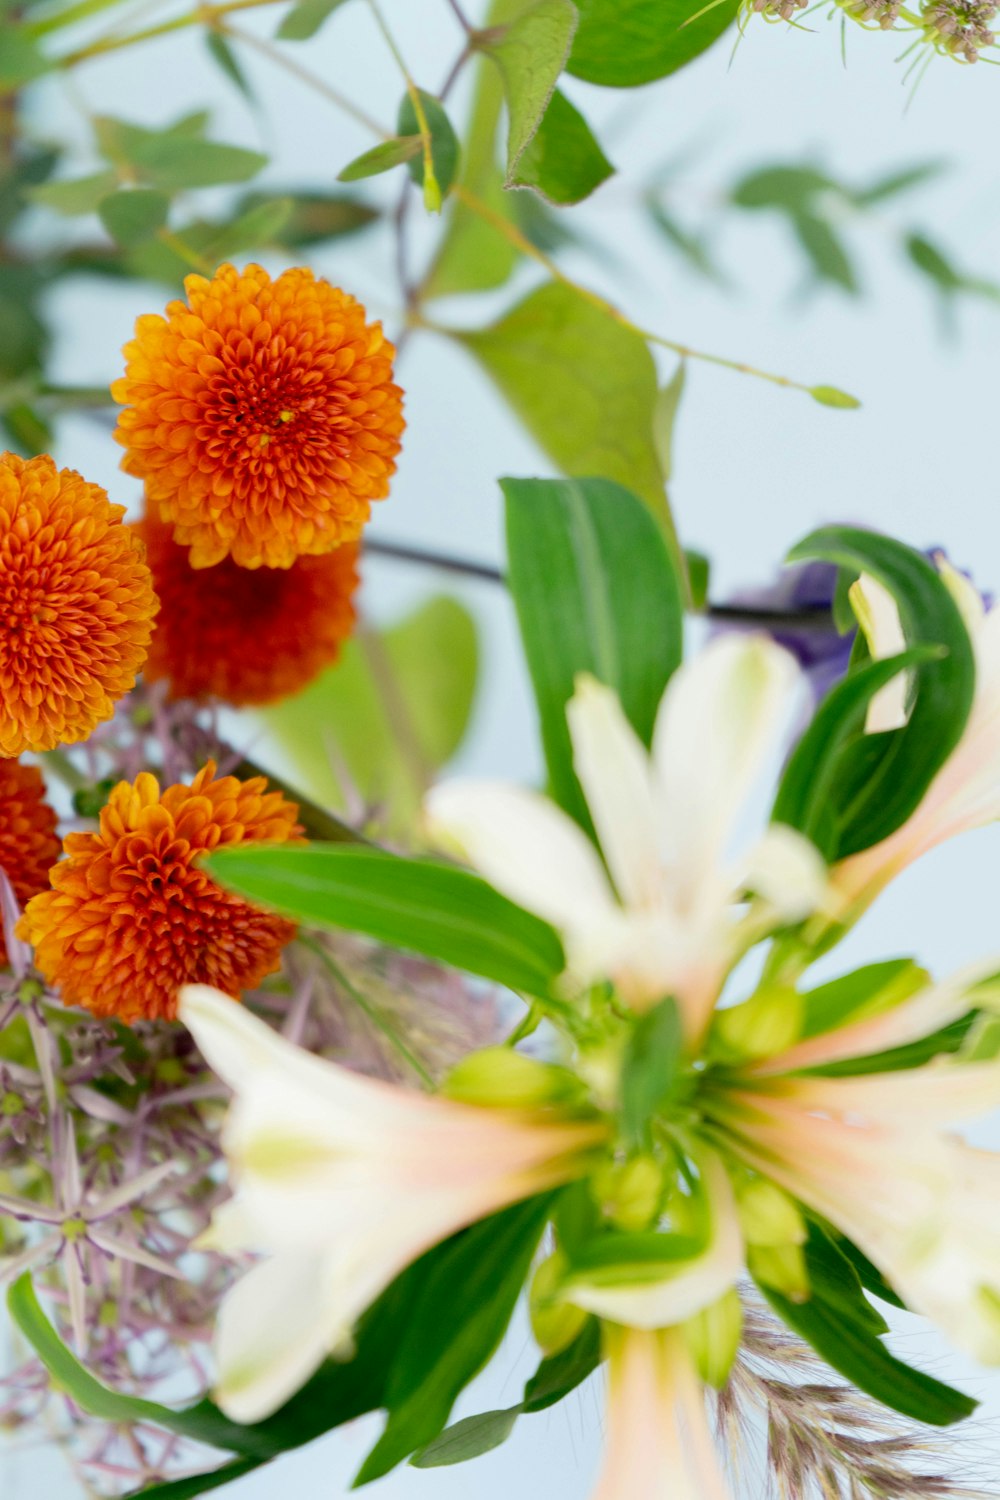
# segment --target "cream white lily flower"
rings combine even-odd
[[[673,1329],[652,1331],[606,1326],[605,1338],[609,1367],[608,1413],[605,1464],[592,1500],[730,1500],[730,1491],[720,1468],[705,1410],[704,1395],[681,1334]]]
[[[650,755],[627,721],[615,694],[589,677],[581,677],[567,711],[576,767],[608,869],[580,828],[543,795],[491,782],[450,782],[432,790],[426,808],[431,833],[464,855],[496,888],[552,923],[563,937],[568,966],[566,982],[580,987],[610,978],[629,1005],[642,1010],[671,993],[678,999],[690,1037],[702,1034],[726,975],[749,941],[810,914],[825,894],[825,870],[814,846],[787,827],[772,826],[739,865],[726,860],[746,800],[790,706],[798,675],[792,657],[765,637],[720,637],[674,674],[660,706]],[[748,891],[754,896],[748,907],[738,907]]]
[[[884,1274],[910,1308],[934,1320],[957,1346],[984,1363],[1000,1364],[1000,1155],[976,1150],[951,1133],[950,1126],[1000,1109],[1000,1059],[981,1063],[951,1056],[912,1070],[838,1077],[810,1077],[792,1072],[916,1040],[968,1010],[976,975],[971,974],[921,993],[886,1014],[810,1040],[748,1071],[712,1110],[725,1128],[730,1149],[845,1233]],[[996,970],[996,963],[980,968],[978,979]]]
[[[437,1242],[499,1208],[572,1179],[586,1169],[588,1152],[604,1136],[604,1126],[525,1111],[484,1108],[411,1092],[357,1075],[296,1048],[230,998],[207,986],[193,985],[181,989],[179,1011],[209,1063],[236,1093],[222,1136],[236,1194],[216,1215],[206,1243],[224,1252],[253,1251],[269,1256],[243,1277],[223,1303],[217,1331],[218,1401],[227,1415],[241,1422],[259,1421],[289,1399],[327,1355],[346,1345],[357,1317],[408,1264]]]
[[[868,904],[890,880],[917,858],[954,835],[1000,819],[1000,606],[986,611],[979,593],[963,576],[941,560],[938,565],[961,611],[972,640],[976,663],[976,685],[973,706],[960,741],[931,784],[917,809],[895,833],[876,845],[837,864],[831,876],[835,898],[844,909]],[[879,660],[901,650],[902,634],[895,602],[873,580],[863,577],[855,587],[860,617],[873,656]],[[900,699],[875,696],[868,731],[892,727],[899,722]],[[903,678],[887,686],[897,695],[902,690]]]
[[[582,1275],[574,1276],[565,1287],[564,1300],[618,1324],[649,1330],[682,1324],[721,1298],[737,1282],[745,1267],[744,1247],[733,1190],[727,1172],[715,1152],[704,1151],[701,1163],[704,1186],[711,1219],[709,1241],[704,1251],[695,1258],[679,1262],[658,1280],[615,1284],[598,1283]]]

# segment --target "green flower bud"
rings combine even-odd
[[[627,1232],[638,1232],[653,1226],[660,1214],[665,1194],[665,1179],[662,1166],[650,1155],[637,1155],[622,1163],[610,1161],[600,1167],[592,1179],[592,1190],[605,1215],[617,1228]]]
[[[749,1061],[771,1056],[792,1046],[799,1038],[802,1019],[802,998],[792,986],[774,984],[762,986],[753,996],[739,1005],[716,1012],[710,1045],[728,1062]]]
[[[743,1324],[743,1307],[736,1290],[732,1287],[715,1303],[701,1311],[683,1325],[683,1332],[687,1346],[701,1378],[707,1384],[721,1390],[725,1385],[739,1348]]]
[[[529,1309],[532,1329],[538,1345],[549,1356],[567,1347],[579,1334],[589,1315],[586,1311],[562,1299],[561,1288],[569,1263],[563,1251],[557,1250],[539,1265],[534,1276],[529,1295]]]
[[[803,1302],[809,1298],[810,1286],[804,1252],[801,1246],[792,1243],[779,1246],[749,1246],[747,1260],[751,1275],[760,1283],[774,1289],[793,1302]]]
[[[749,1245],[764,1247],[777,1247],[788,1244],[801,1246],[807,1238],[807,1228],[803,1217],[794,1200],[777,1185],[763,1177],[755,1177],[737,1188],[737,1200],[740,1222],[744,1237]]]
[[[450,1098],[475,1105],[529,1109],[579,1099],[581,1091],[578,1081],[567,1070],[542,1063],[510,1048],[497,1046],[472,1053],[452,1069],[441,1090]]]

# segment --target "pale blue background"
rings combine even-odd
[[[1000,262],[1000,202],[994,154],[1000,82],[991,68],[935,64],[907,115],[896,38],[850,33],[847,70],[841,63],[838,30],[816,15],[811,33],[754,24],[731,69],[726,42],[669,84],[626,95],[568,85],[626,169],[577,214],[579,224],[640,270],[626,274],[609,256],[602,272],[581,259],[572,269],[616,298],[639,320],[671,337],[813,382],[835,383],[863,397],[863,411],[840,414],[756,381],[693,364],[680,422],[673,496],[684,540],[715,557],[715,593],[765,578],[788,545],[817,522],[843,516],[892,530],[917,544],[941,543],[986,586],[1000,587],[1000,498],[995,459],[1000,312],[971,303],[956,341],[943,342],[923,284],[899,261],[888,230],[915,221],[985,276]],[[746,217],[726,230],[725,255],[744,289],[729,298],[686,275],[650,234],[633,206],[646,170],[695,141],[711,149],[685,173],[693,212],[744,168],[812,153],[854,181],[937,156],[956,167],[944,184],[884,207],[884,226],[862,227],[855,238],[872,295],[856,304],[833,292],[801,304],[799,263],[776,226]],[[410,426],[393,499],[377,511],[378,534],[495,560],[500,556],[497,475],[545,473],[546,465],[476,368],[447,342],[415,337],[401,366]],[[87,132],[79,106],[154,123],[213,98],[218,136],[251,144],[259,127],[278,182],[329,185],[342,163],[371,142],[319,98],[254,56],[245,65],[269,107],[264,127],[207,65],[199,38],[191,32],[80,69],[70,86],[39,89],[37,123],[77,134],[84,168]],[[939,971],[1000,947],[996,874],[1000,834],[990,829],[936,854],[898,881],[849,945],[856,960],[918,950]],[[517,1496],[517,1500],[582,1500],[589,1492],[600,1439],[600,1387],[592,1385],[559,1409],[525,1420],[508,1446],[469,1469],[395,1473],[373,1491],[387,1500]],[[486,669],[473,731],[461,767],[530,779],[539,769],[530,705],[507,600],[487,584],[459,588],[484,630]],[[163,290],[94,282],[58,292],[58,374],[67,381],[102,382],[114,375],[135,315],[161,305]],[[296,54],[389,123],[400,87],[359,0]],[[304,1500],[341,1496],[376,1426],[367,1421],[219,1494],[262,1500],[284,1489]],[[444,0],[385,0],[387,11],[421,84],[438,87],[460,39]],[[393,326],[391,246],[377,234],[316,255],[315,268],[358,293]],[[59,457],[130,501],[136,486],[117,472],[117,452],[102,428],[79,418],[64,425]],[[14,1500],[75,1494],[56,1455],[16,1448],[0,1456],[0,1496]],[[389,617],[432,587],[455,585],[394,564],[369,565],[364,604]],[[522,1327],[461,1409],[511,1404],[532,1358]],[[899,1346],[986,1397],[995,1414],[1000,1380],[969,1369],[920,1332],[904,1331]],[[961,1446],[981,1450],[983,1482],[999,1471],[1000,1433],[990,1417]],[[268,12],[238,21],[267,35],[274,23]],[[454,304],[448,316],[483,318],[482,306]]]

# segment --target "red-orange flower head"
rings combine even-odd
[[[38,769],[15,760],[0,759],[0,867],[6,875],[20,904],[24,904],[48,886],[49,872],[61,853],[61,843],[56,831],[56,815],[46,801],[44,780]],[[7,963],[7,955],[2,928],[0,926],[0,968]]]
[[[110,503],[105,491],[71,470],[59,470],[47,455],[26,461],[10,453],[0,455],[0,756],[15,757],[25,750],[39,751],[86,739],[99,722],[112,716],[114,702],[131,688],[146,655],[157,605],[141,541],[123,521],[124,508]]]
[[[209,762],[190,785],[174,785],[163,791],[149,772],[116,786],[101,814],[99,832],[69,834],[65,840],[66,857],[49,874],[52,888],[29,901],[17,934],[34,945],[37,966],[67,1003],[128,1022],[174,1018],[179,987],[190,982],[208,983],[235,997],[278,969],[282,947],[295,935],[295,924],[265,912],[219,887],[200,866],[199,857],[218,847],[249,842],[300,842],[297,807],[277,792],[267,792],[264,777],[242,782],[231,776],[215,779],[215,766]]]
[[[392,380],[394,348],[356,300],[302,268],[286,271],[274,281],[256,264],[241,273],[224,264],[211,280],[193,275],[184,281],[188,300],[169,303],[165,316],[140,316],[134,340],[125,346],[126,374],[112,386],[113,397],[124,406],[115,436],[126,450],[123,468],[146,481],[147,495],[161,510],[179,543],[189,547],[192,567],[210,567],[228,555],[241,567],[289,567],[298,556],[321,554],[358,537],[370,513],[370,502],[386,496],[403,430],[402,393]]]
[[[217,699],[239,707],[274,702],[298,691],[336,659],[356,620],[352,597],[359,581],[357,543],[346,543],[324,556],[299,558],[289,569],[244,569],[228,558],[205,571],[192,570],[184,548],[173,541],[169,526],[151,508],[137,529],[143,538],[161,607],[144,673],[147,680],[168,679],[172,698]]]

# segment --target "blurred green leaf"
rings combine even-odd
[[[8,230],[23,210],[25,199],[35,187],[45,182],[58,164],[60,154],[57,150],[46,147],[41,149],[26,145],[16,153],[12,159],[0,166],[0,233]]]
[[[809,207],[817,196],[826,192],[843,193],[840,185],[823,172],[809,166],[783,166],[779,165],[757,170],[740,180],[730,192],[730,200],[738,206],[749,209],[775,209],[797,213]]]
[[[44,56],[34,40],[23,30],[10,23],[4,23],[0,53],[0,92],[19,88],[48,72],[55,65]]]
[[[169,194],[153,189],[133,188],[118,191],[102,199],[97,210],[105,229],[118,244],[125,248],[130,248],[151,238],[166,224],[170,206]]]
[[[851,194],[852,201],[860,207],[869,207],[910,190],[939,175],[947,169],[948,163],[941,161],[920,164],[894,172],[877,180],[866,188],[853,190]]]
[[[535,0],[523,12],[503,27],[487,31],[480,45],[500,70],[508,114],[506,182],[510,185],[517,181],[520,159],[535,135],[552,98],[554,89],[568,57],[578,16],[571,0]]]
[[[210,260],[224,260],[249,250],[286,243],[283,232],[295,207],[291,198],[268,198],[247,209],[220,230],[219,234],[205,248]]]
[[[253,103],[254,95],[246,75],[236,56],[231,44],[221,32],[216,30],[209,30],[206,34],[206,45],[211,56],[220,69],[246,100]]]
[[[623,1135],[627,1146],[642,1149],[652,1146],[652,1119],[667,1102],[674,1088],[683,1051],[684,1039],[679,1009],[674,997],[668,997],[641,1016],[629,1037],[622,1063],[620,1087],[620,1111]]]
[[[806,254],[817,279],[837,285],[855,296],[859,289],[854,269],[843,243],[827,221],[802,212],[794,214],[791,220],[799,243]]]
[[[475,354],[549,458],[568,475],[594,475],[614,480],[640,495],[661,519],[667,515],[664,485],[653,435],[654,416],[658,395],[656,367],[644,339],[560,282],[550,282],[531,293],[490,328],[452,335]]]
[[[304,41],[315,35],[329,17],[343,4],[345,0],[298,0],[285,15],[280,24],[276,34],[279,39],[289,41]]]
[[[96,212],[99,202],[115,189],[118,179],[116,171],[110,169],[81,178],[64,180],[43,184],[29,189],[24,195],[32,202],[41,204],[69,217]]]
[[[460,161],[460,146],[451,122],[440,101],[420,89],[419,96],[424,110],[431,139],[431,154],[434,174],[441,197],[446,197],[454,181]],[[408,136],[420,131],[413,101],[407,92],[400,104],[397,127],[401,135]],[[413,182],[424,186],[425,168],[422,151],[410,160],[408,169]]]
[[[356,158],[340,171],[337,180],[343,182],[351,182],[382,174],[411,161],[421,153],[422,147],[421,137],[417,134],[394,138],[383,142]]]
[[[1000,284],[963,272],[950,261],[939,247],[915,232],[906,238],[905,247],[910,260],[948,299],[957,294],[975,295],[994,302],[1000,300]]]
[[[692,20],[703,8],[703,0],[576,0],[580,18],[568,66],[569,73],[593,83],[614,87],[633,87],[663,78],[688,64],[713,44],[732,23],[738,12],[738,0],[725,0]]]
[[[47,280],[40,268],[28,265],[5,265],[0,279],[0,379],[9,380],[42,366],[50,341],[49,330],[38,309]]]
[[[650,194],[645,201],[651,220],[658,230],[695,270],[708,279],[721,284],[726,280],[712,260],[704,239],[683,228],[667,210],[660,198]]]
[[[4,431],[12,448],[23,456],[31,457],[50,451],[53,440],[52,428],[37,411],[27,403],[19,402],[5,407],[0,417],[0,430]]]
[[[241,216],[270,202],[290,203],[290,211],[280,231],[280,240],[283,245],[293,248],[315,245],[362,230],[380,219],[379,211],[356,197],[345,193],[322,193],[303,191],[276,199],[260,192],[244,195],[237,204],[237,211]]]
[[[577,203],[595,191],[614,171],[584,117],[557,88],[553,94],[534,137],[521,153],[516,167],[508,173],[506,187],[531,187],[550,203],[565,205]]]
[[[671,380],[659,391],[654,410],[654,441],[664,481],[668,484],[672,476],[673,464],[673,440],[677,417],[686,382],[687,361],[681,360]]]
[[[451,759],[465,735],[474,699],[479,654],[474,623],[467,611],[452,598],[435,597],[372,642],[367,655],[356,638],[346,646],[341,661],[302,692],[256,714],[268,732],[259,752],[267,759],[267,747],[273,744],[294,768],[297,782],[321,805],[345,806],[345,795],[334,767],[342,763],[359,794],[383,807],[390,827],[405,828],[413,821],[423,789],[421,782]],[[378,682],[372,663],[373,646],[384,681]],[[384,690],[386,673],[392,679],[389,694]]]
[[[511,1408],[480,1413],[463,1419],[447,1428],[436,1438],[420,1450],[411,1460],[411,1466],[422,1469],[449,1466],[468,1461],[500,1446],[511,1434],[523,1407],[521,1403]]]
[[[267,165],[267,157],[260,153],[202,138],[207,116],[200,112],[186,117],[163,130],[153,131],[110,116],[96,117],[94,124],[99,146],[108,159],[132,168],[144,181],[167,191],[190,189],[246,181]]]

